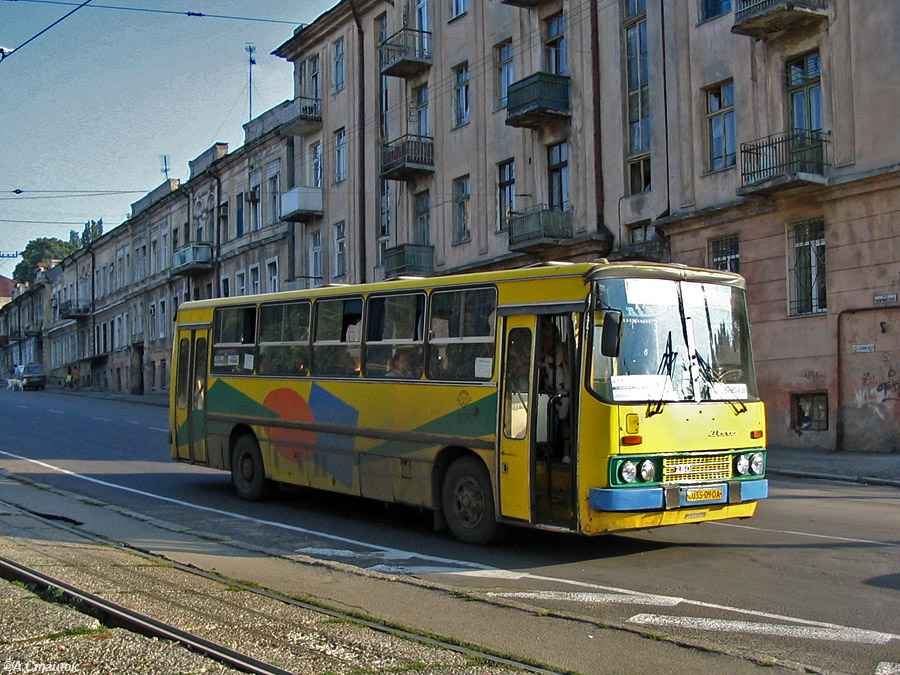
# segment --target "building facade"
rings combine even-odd
[[[900,24],[900,4],[892,0],[454,0],[342,0],[273,52],[293,64],[295,97],[245,125],[245,144],[233,153],[219,143],[193,161],[188,182],[168,182],[136,204],[131,219],[65,262],[51,293],[56,303],[90,301],[90,312],[51,316],[50,351],[56,371],[81,359],[98,385],[143,393],[163,388],[170,368],[171,322],[181,301],[392,278],[522,266],[547,260],[650,259],[740,271],[746,277],[760,389],[768,405],[770,445],[900,452],[900,140],[891,116],[900,101],[900,58],[891,29]]]

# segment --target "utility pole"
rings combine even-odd
[[[253,120],[252,99],[252,68],[256,63],[254,56],[256,49],[255,45],[252,43],[246,43],[245,50],[249,56],[249,83],[248,87],[249,93],[249,119]]]

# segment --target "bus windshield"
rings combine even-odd
[[[618,402],[659,402],[659,412],[664,401],[726,401],[743,408],[741,401],[758,397],[752,358],[744,289],[719,284],[644,278],[626,279],[606,279],[596,282],[595,326],[590,368],[592,390],[603,399]],[[604,315],[609,312],[621,312],[622,330],[618,356],[604,356],[601,351],[601,338]]]

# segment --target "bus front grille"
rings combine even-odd
[[[663,483],[689,481],[714,480],[721,480],[730,478],[732,473],[731,464],[731,458],[728,454],[719,456],[695,456],[669,457],[663,459]]]

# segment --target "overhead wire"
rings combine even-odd
[[[15,48],[10,51],[6,50],[0,50],[0,64],[15,53],[19,51],[24,47],[54,27],[85,6],[89,4],[92,0],[84,0],[84,1],[69,12]]]

